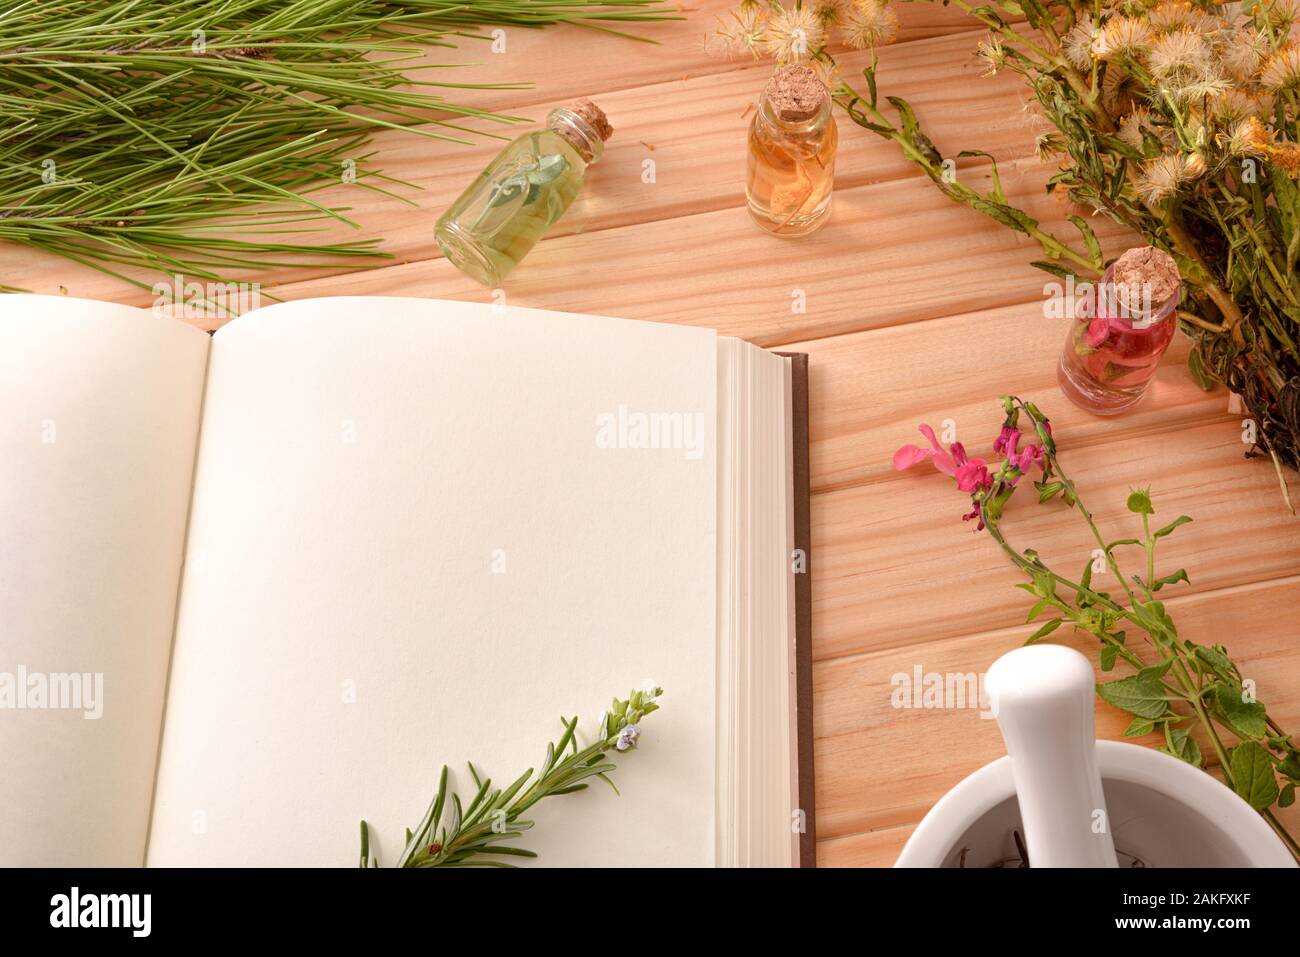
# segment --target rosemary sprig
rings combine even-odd
[[[152,285],[132,270],[220,281],[231,270],[298,263],[360,266],[386,255],[374,241],[313,242],[300,236],[334,222],[353,227],[349,207],[319,204],[312,195],[331,183],[345,182],[391,196],[388,186],[409,186],[372,169],[366,145],[379,129],[398,129],[429,138],[462,143],[493,134],[468,128],[464,120],[508,126],[521,118],[472,108],[433,90],[518,89],[522,83],[473,84],[427,78],[453,68],[453,64],[414,64],[424,48],[493,40],[481,28],[490,24],[531,28],[567,22],[628,36],[610,26],[673,18],[660,0],[182,0],[142,4],[134,0],[0,0],[0,238],[64,256],[146,289]]]
[[[482,777],[472,763],[467,764],[476,790],[467,805],[448,784],[448,768],[443,765],[437,791],[415,831],[406,830],[406,841],[397,866],[412,868],[481,866],[504,867],[514,866],[493,856],[535,858],[537,853],[520,847],[503,845],[534,826],[520,815],[546,797],[579,792],[588,788],[588,778],[600,778],[618,793],[608,774],[616,769],[609,753],[635,749],[641,718],[657,710],[661,688],[632,691],[628,699],[614,699],[610,709],[598,720],[595,742],[579,749],[576,732],[578,717],[560,719],[564,730],[556,741],[548,743],[544,760],[538,769],[529,768],[505,788],[493,788],[491,779]],[[371,854],[369,827],[364,819],[360,824],[361,843],[360,867],[378,867],[380,862]]]

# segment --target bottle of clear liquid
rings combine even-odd
[[[435,239],[450,262],[483,285],[494,286],[502,281],[572,204],[580,190],[587,167],[599,159],[612,130],[604,113],[590,100],[580,100],[569,107],[556,109],[549,115],[546,128],[520,136],[503,149],[440,218],[435,227]]]
[[[830,214],[838,136],[829,90],[808,66],[791,64],[777,71],[762,92],[749,131],[747,174],[747,197],[750,214],[761,228],[780,236],[792,237],[810,234],[824,224]]]

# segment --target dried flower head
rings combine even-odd
[[[706,51],[728,55],[750,55],[758,59],[763,43],[766,25],[756,6],[752,4],[743,4],[739,9],[730,13],[727,20],[719,19],[717,28],[705,38]]]
[[[1287,33],[1300,15],[1300,0],[1262,0],[1256,6],[1253,12],[1255,22],[1272,30],[1279,33]]]
[[[1047,161],[1056,156],[1062,155],[1067,152],[1065,140],[1057,134],[1049,132],[1044,132],[1037,135],[1035,142],[1035,153],[1040,161]]]
[[[1277,91],[1293,90],[1300,85],[1300,46],[1292,44],[1281,49],[1266,61],[1260,73],[1260,82],[1267,88]]]
[[[1155,205],[1171,197],[1184,185],[1204,172],[1204,162],[1199,163],[1199,172],[1182,153],[1169,153],[1148,162],[1144,167],[1135,186],[1144,203]]]
[[[815,14],[826,28],[841,22],[847,7],[851,5],[854,0],[813,0],[812,7]]]
[[[1212,66],[1210,46],[1202,36],[1190,30],[1178,30],[1160,36],[1152,43],[1146,57],[1146,62],[1152,74],[1157,80],[1167,82],[1179,82],[1191,77],[1199,77],[1209,74]]]
[[[780,8],[768,19],[762,42],[763,50],[781,64],[795,63],[810,58],[823,44],[825,32],[822,24],[812,7]]]
[[[1300,178],[1300,145],[1288,142],[1274,145],[1268,148],[1267,153],[1268,160],[1275,166],[1286,172],[1289,178],[1294,179]]]
[[[1231,134],[1223,145],[1228,153],[1235,156],[1247,156],[1264,157],[1272,145],[1272,134],[1256,116],[1250,116],[1238,123],[1233,129]]]
[[[850,0],[840,23],[844,41],[848,46],[858,49],[873,47],[878,44],[892,42],[896,35],[897,23],[896,17],[883,0]]]
[[[1152,115],[1146,107],[1139,106],[1121,120],[1117,132],[1118,138],[1135,149],[1142,150],[1145,144],[1143,131],[1157,137],[1164,146],[1171,146],[1175,138],[1169,127],[1153,122]]]
[[[1113,115],[1129,113],[1143,97],[1145,92],[1142,83],[1117,64],[1110,64],[1105,73],[1102,84],[1102,103],[1106,110]]]
[[[1062,51],[1069,62],[1079,70],[1088,70],[1092,66],[1094,46],[1098,40],[1100,33],[1091,16],[1084,14],[1062,39]]]
[[[997,74],[1005,64],[1007,52],[1000,38],[991,34],[987,39],[979,42],[977,52],[980,57],[986,62],[988,68],[982,76],[991,76]]]
[[[1227,89],[1208,100],[1207,109],[1210,120],[1222,127],[1231,129],[1245,119],[1259,115],[1267,111],[1267,104],[1262,96],[1248,92],[1237,87]]]
[[[1218,25],[1201,10],[1184,0],[1171,0],[1160,4],[1147,14],[1147,22],[1155,33],[1162,34],[1180,30],[1190,30],[1196,32],[1206,32]]]
[[[1257,73],[1269,48],[1268,39],[1255,30],[1251,29],[1242,29],[1228,35],[1219,52],[1219,61],[1224,71],[1233,78],[1239,80],[1247,80]]]
[[[1108,60],[1121,56],[1137,57],[1148,48],[1152,34],[1151,29],[1145,21],[1134,17],[1121,16],[1109,18],[1094,41],[1093,52],[1099,58]]]

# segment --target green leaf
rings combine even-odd
[[[1226,682],[1235,682],[1234,669],[1230,659],[1220,649],[1199,645],[1193,645],[1189,645],[1193,651],[1199,672],[1212,674]]]
[[[1063,483],[1059,481],[1041,482],[1035,480],[1034,485],[1038,492],[1038,499],[1040,504],[1048,502],[1062,491],[1065,487]]]
[[[1169,710],[1165,690],[1156,681],[1135,675],[1126,678],[1097,685],[1097,692],[1104,700],[1120,709],[1141,717],[1156,718],[1163,716]]]
[[[1127,500],[1127,507],[1129,511],[1138,514],[1154,514],[1154,510],[1150,498],[1149,489],[1136,489],[1132,490]]]
[[[1185,569],[1180,569],[1174,573],[1157,579],[1152,585],[1152,591],[1159,591],[1163,586],[1175,584],[1180,581],[1185,582],[1191,582]]]
[[[988,159],[990,164],[992,188],[990,198],[997,203],[1005,205],[1008,201],[1002,187],[995,159],[991,154],[983,150],[967,149],[958,153],[958,158],[977,157],[983,157]]]
[[[1294,803],[1296,786],[1294,783],[1288,783],[1282,790],[1277,802],[1280,808],[1285,808],[1290,806]]]
[[[1152,680],[1158,680],[1164,677],[1170,669],[1173,663],[1173,659],[1169,658],[1150,666],[1144,668],[1140,670],[1137,677]]]
[[[1192,517],[1185,515],[1180,515],[1177,519],[1155,532],[1153,537],[1159,539],[1167,536],[1180,526],[1193,521]]]
[[[1036,603],[1031,609],[1026,619],[1026,623],[1030,623],[1046,609],[1053,606],[1049,600],[1044,599]]]
[[[1079,230],[1087,247],[1089,258],[1096,268],[1101,269],[1104,260],[1101,246],[1094,231],[1088,223],[1076,214],[1067,217]]]
[[[1279,763],[1279,771],[1288,778],[1293,781],[1300,782],[1300,755],[1293,751]]]
[[[1153,731],[1157,722],[1147,718],[1135,717],[1124,732],[1124,737],[1131,738],[1141,737]]]
[[[1199,768],[1203,763],[1202,754],[1196,742],[1186,729],[1174,729],[1167,732],[1167,746],[1159,749]]]
[[[1064,619],[1054,619],[1047,622],[1025,641],[1026,645],[1032,644],[1051,634],[1064,622]]]
[[[1228,722],[1241,737],[1254,738],[1264,737],[1268,734],[1267,715],[1264,705],[1257,701],[1244,701],[1242,688],[1235,684],[1220,683],[1214,686],[1215,700]]]
[[[1101,648],[1099,656],[1100,667],[1103,672],[1110,672],[1115,666],[1118,654],[1118,649],[1114,644],[1106,643]]]
[[[1061,280],[1065,281],[1073,279],[1077,282],[1079,278],[1077,273],[1073,270],[1054,263],[1043,261],[1032,261],[1030,265],[1048,273]]]
[[[932,142],[921,129],[915,113],[909,104],[901,98],[896,96],[887,96],[887,100],[898,112],[903,125],[903,132],[908,141],[934,166],[942,166],[943,158]]]
[[[1209,392],[1216,388],[1217,382],[1206,367],[1203,357],[1198,346],[1189,351],[1187,361],[1188,370],[1194,382],[1204,391]]]
[[[1230,763],[1231,772],[1236,792],[1253,807],[1259,810],[1269,807],[1280,795],[1271,759],[1266,750],[1256,742],[1250,741],[1240,745],[1232,751]]]

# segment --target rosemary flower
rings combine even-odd
[[[1127,56],[1135,58],[1147,48],[1151,39],[1151,29],[1144,20],[1122,16],[1109,19],[1096,38],[1093,47],[1093,54],[1102,59],[1112,59],[1119,56]]]
[[[775,12],[767,23],[762,41],[763,49],[781,65],[798,62],[808,58],[821,47],[824,37],[823,25],[812,8],[799,6],[792,8],[783,8]]]
[[[897,25],[896,17],[883,0],[850,0],[841,20],[844,43],[859,50],[880,44],[892,42],[896,35]]]
[[[1277,91],[1293,90],[1300,85],[1300,46],[1288,44],[1267,60],[1262,69],[1259,80],[1265,87]]]
[[[639,730],[635,724],[628,724],[619,731],[615,745],[616,750],[620,752],[635,748],[637,740],[640,735]]]

